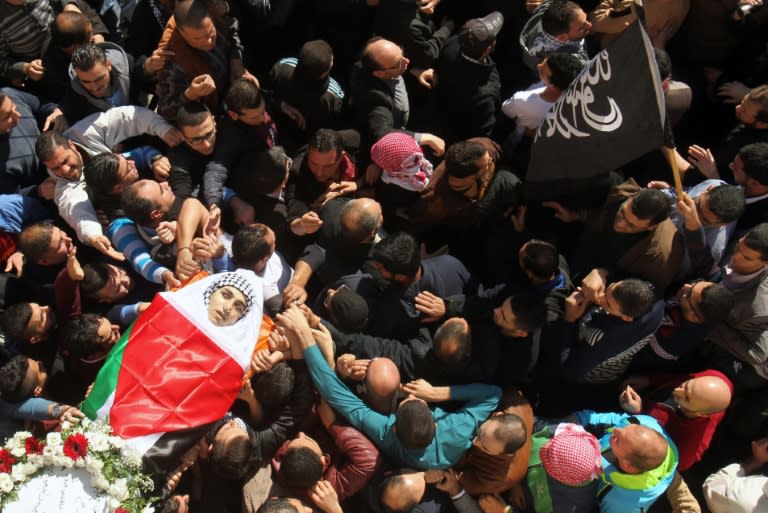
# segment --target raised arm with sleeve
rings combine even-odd
[[[127,258],[132,268],[148,281],[158,284],[163,284],[162,275],[169,269],[156,262],[151,256],[146,244],[139,234],[135,223],[128,218],[122,217],[112,221],[107,229],[107,235],[115,248]]]
[[[81,173],[79,181],[73,181],[57,178],[54,193],[54,202],[58,207],[59,214],[69,226],[74,229],[80,241],[87,244],[95,237],[103,235],[102,227],[98,220],[95,210],[88,196],[85,180]]]
[[[339,502],[355,494],[367,484],[384,463],[379,451],[371,441],[359,431],[352,427],[339,424],[334,422],[327,429],[340,453],[344,456],[345,460],[340,466],[331,466],[324,475],[323,479],[329,481],[339,496]]]

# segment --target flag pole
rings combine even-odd
[[[672,169],[677,197],[678,199],[682,199],[683,195],[682,183],[681,178],[674,147],[669,147],[665,146],[663,149],[667,158]]]

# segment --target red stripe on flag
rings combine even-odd
[[[110,412],[110,423],[117,435],[128,438],[161,432],[168,432],[200,425],[220,419],[230,408],[239,391],[244,370],[216,344],[162,297],[158,295],[147,310],[137,319],[125,350],[115,393],[115,400]]]

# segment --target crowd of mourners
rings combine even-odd
[[[39,431],[82,417],[79,407],[111,349],[158,292],[180,288],[197,274],[247,270],[260,278],[265,314],[275,322],[267,344],[253,354],[249,375],[230,411],[156,479],[163,491],[162,512],[335,513],[512,513],[768,512],[768,358],[768,11],[759,0],[648,0],[642,10],[630,0],[127,0],[0,0],[0,260],[5,266],[0,279],[0,427],[6,436],[32,422]],[[673,154],[683,182],[679,190],[661,147],[595,179],[593,187],[540,202],[526,199],[526,174],[538,126],[588,61],[637,20],[645,22],[678,150]],[[254,293],[233,277],[207,299],[210,323],[224,327],[245,316]],[[556,156],[565,170],[573,162],[566,153]],[[595,163],[612,148],[595,148]]]

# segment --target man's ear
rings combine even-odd
[[[36,386],[33,391],[33,396],[35,397],[39,397],[41,396],[43,391],[43,387],[39,386]]]
[[[40,342],[43,339],[39,336],[34,336],[30,338],[29,338],[28,342],[31,344],[35,344]]]
[[[227,110],[226,112],[229,117],[234,121],[236,121],[239,119],[239,115],[235,112],[230,110]]]
[[[150,213],[149,217],[150,217],[151,220],[156,221],[160,221],[163,219],[164,215],[162,212],[157,209],[153,209]]]
[[[634,318],[630,316],[628,316],[622,313],[621,315],[620,313],[620,317],[623,321],[628,322],[630,323],[634,321]]]

